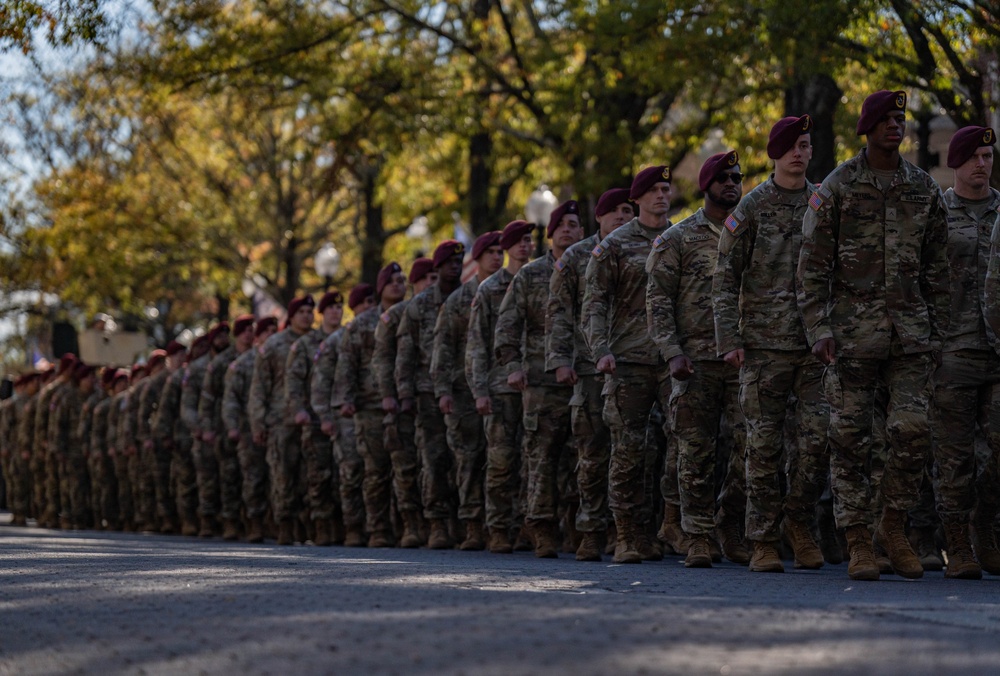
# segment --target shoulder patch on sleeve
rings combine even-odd
[[[318,362],[324,353],[326,344],[325,342],[320,344],[318,349],[317,349],[313,358],[314,363]]]
[[[746,231],[747,227],[745,217],[741,211],[736,210],[727,217],[724,223],[727,229],[733,237],[738,237]]]
[[[598,259],[602,259],[606,254],[608,250],[606,246],[602,243],[598,243],[592,251],[593,256]]]
[[[388,325],[390,321],[390,315],[388,311],[384,311],[380,316],[380,320],[384,323]]]
[[[561,272],[566,268],[566,264],[562,258],[561,258],[555,262],[555,269]]]
[[[809,199],[809,206],[813,209],[818,211],[823,205],[832,196],[832,192],[824,185],[819,188]]]
[[[662,251],[667,251],[670,247],[670,240],[662,233],[657,235],[652,244],[652,250],[657,252]]]

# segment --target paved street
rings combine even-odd
[[[939,572],[915,582],[889,576],[878,583],[852,583],[844,565],[777,575],[753,575],[729,563],[710,570],[685,570],[679,558],[633,566],[579,563],[566,554],[558,560],[537,560],[529,553],[501,556],[484,553],[262,546],[189,538],[113,533],[47,531],[0,526],[0,674],[110,673],[369,674],[652,674],[995,673],[1000,667],[1000,577],[977,582],[946,581]]]

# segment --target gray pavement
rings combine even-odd
[[[974,582],[945,580],[940,572],[912,582],[891,575],[876,583],[852,583],[843,565],[776,575],[753,574],[727,562],[707,570],[685,570],[679,558],[634,566],[577,562],[568,554],[557,560],[536,560],[529,552],[507,556],[451,551],[284,547],[135,534],[50,531],[0,525],[0,675],[85,673],[170,674],[222,673],[229,674],[574,674],[852,674],[997,673],[1000,667],[1000,577]]]

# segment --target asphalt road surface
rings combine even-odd
[[[155,535],[53,531],[0,525],[0,675],[13,674],[315,674],[658,674],[983,674],[1000,672],[1000,576],[977,581],[949,581],[934,572],[915,582],[887,575],[878,583],[856,583],[847,578],[846,564],[780,575],[754,574],[727,562],[706,570],[685,570],[679,558],[632,566],[577,562],[566,553],[557,560],[536,560],[530,552],[504,556],[478,552],[260,545]]]

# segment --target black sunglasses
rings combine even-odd
[[[743,173],[737,172],[723,172],[716,175],[713,180],[721,184],[725,184],[730,178],[734,184],[737,185],[741,183],[744,177]]]

